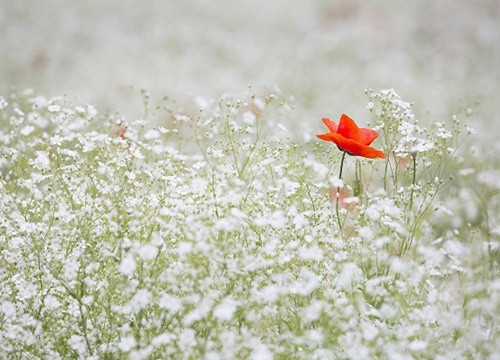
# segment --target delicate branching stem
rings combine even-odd
[[[78,304],[79,308],[81,325],[83,332],[84,337],[88,351],[89,351],[90,355],[93,355],[93,352],[92,347],[89,340],[88,333],[87,329],[86,318],[84,314],[83,303],[82,305],[81,299],[78,299]]]
[[[402,244],[400,251],[400,256],[410,248],[413,240],[414,232],[416,231],[416,227],[418,223],[418,218],[421,214],[420,209],[414,216],[412,225],[409,225],[409,230],[408,234]],[[416,153],[411,153],[412,161],[412,183],[410,193],[410,199],[408,205],[408,210],[411,215],[413,204],[414,193],[416,182],[416,170],[417,162],[416,157],[417,159]],[[411,218],[408,214],[408,221],[411,222]]]

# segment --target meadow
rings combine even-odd
[[[241,1],[241,8],[225,0],[210,8],[201,0],[121,6],[115,1],[100,5],[94,1],[69,3],[53,0],[28,6],[13,1],[0,12],[0,39],[9,50],[0,54],[0,359],[496,359],[500,354],[499,330],[500,146],[495,129],[498,114],[495,97],[500,84],[497,8],[493,2],[444,1],[441,5],[384,1],[362,3],[277,1],[273,3]]]
[[[98,113],[94,107],[69,104],[66,99],[20,94],[1,99],[1,236],[0,335],[2,358],[166,358],[305,358],[492,358],[498,350],[498,201],[499,171],[482,168],[484,163],[498,165],[495,154],[481,153],[464,157],[463,145],[474,130],[467,125],[468,110],[428,129],[419,126],[410,106],[391,89],[367,93],[372,128],[380,134],[375,143],[386,158],[365,159],[366,153],[356,157],[316,138],[304,143],[286,139],[284,121],[293,108],[276,94],[224,98],[192,112],[177,112],[163,102],[153,104],[144,92],[145,115],[163,109],[169,116],[164,126],[152,126],[144,119],[131,122]]]

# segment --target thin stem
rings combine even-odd
[[[413,164],[413,171],[412,186],[410,196],[409,206],[409,210],[411,211],[413,203],[413,199],[414,191],[416,180],[416,154],[412,154]]]
[[[336,198],[336,211],[337,219],[341,235],[343,238],[343,226],[340,217],[339,205],[340,193],[340,186],[337,187]],[[340,168],[339,173],[339,180],[343,179],[342,178],[343,167],[346,154],[344,150],[341,160]]]
[[[341,162],[339,174],[339,179],[343,178],[342,177],[343,167],[344,161],[346,154],[346,153],[344,150],[341,160]]]
[[[356,196],[359,198],[361,198],[363,191],[362,179],[361,164],[359,160],[356,160],[355,178],[354,189],[354,196]]]
[[[387,191],[387,173],[388,169],[389,159],[386,159],[384,168],[383,185],[385,191]]]
[[[414,192],[416,181],[416,167],[417,163],[416,158],[416,154],[412,153],[413,167],[412,182],[410,194],[410,198],[408,206],[408,222],[410,222],[410,218],[413,205]],[[409,230],[408,234],[402,244],[400,252],[400,256],[409,249],[412,243],[413,239],[413,233],[416,229],[417,219],[414,219],[412,226],[409,223]]]

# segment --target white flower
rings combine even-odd
[[[276,229],[283,229],[286,225],[287,220],[285,216],[284,215],[283,211],[279,210],[269,214],[265,215],[258,218],[254,221],[255,225],[262,227],[269,226],[270,226]]]
[[[463,176],[467,176],[471,175],[475,173],[475,169],[471,168],[468,168],[464,169],[460,169],[458,172],[459,175]]]
[[[147,261],[152,260],[158,255],[158,248],[155,246],[151,244],[144,244],[143,246],[142,244],[138,251],[139,257],[143,260]]]
[[[21,129],[20,133],[25,136],[29,136],[35,129],[35,127],[30,125],[29,125]]]
[[[86,109],[87,113],[87,117],[90,119],[93,119],[97,114],[97,110],[91,105],[87,105]]]
[[[243,114],[243,122],[246,124],[251,125],[255,123],[256,117],[254,113],[249,111],[248,111],[244,113]]]
[[[71,348],[78,352],[78,353],[82,354],[85,352],[86,346],[85,339],[83,336],[73,335],[72,335],[69,340],[68,342]]]
[[[329,182],[332,187],[338,188],[342,188],[344,185],[344,184],[343,180],[342,180],[337,177],[333,176],[329,178]]]
[[[273,354],[271,352],[268,347],[261,343],[258,343],[254,348],[249,357],[253,360],[273,360],[274,358]]]
[[[81,298],[82,304],[83,304],[87,306],[88,306],[93,302],[94,298],[93,296],[89,295],[90,296],[85,296]]]
[[[351,287],[352,283],[361,279],[362,275],[361,269],[354,263],[348,263],[343,266],[342,270],[337,278],[336,283],[338,287],[346,289]]]
[[[59,112],[61,110],[61,106],[57,105],[51,105],[48,107],[48,111],[53,112]]]
[[[299,251],[299,256],[302,260],[309,261],[319,261],[323,260],[323,251],[316,245],[314,245],[310,247],[302,247]]]
[[[61,304],[57,298],[53,295],[50,295],[50,294],[46,296],[44,303],[46,307],[50,310],[55,310],[61,306]]]
[[[120,272],[125,275],[130,275],[135,271],[136,267],[136,263],[132,256],[130,255],[126,255],[128,256],[124,257],[120,265]]]
[[[226,297],[214,310],[213,312],[213,316],[217,319],[222,322],[226,322],[231,320],[235,311],[236,311],[238,303],[235,301],[230,297]]]
[[[34,159],[33,164],[34,167],[41,170],[46,170],[50,169],[51,162],[49,157],[49,153],[45,151],[37,151],[37,157]]]
[[[144,289],[139,289],[130,301],[129,304],[130,308],[136,312],[137,312],[149,306],[152,300],[152,295],[148,290]]]
[[[161,308],[166,309],[169,313],[174,314],[178,313],[182,308],[183,306],[181,300],[174,296],[167,294],[165,294],[159,299],[158,304]]]
[[[118,344],[118,348],[124,352],[129,352],[132,348],[136,346],[136,341],[134,337],[132,336],[126,336],[125,338],[124,336]]]
[[[14,316],[16,313],[16,305],[13,303],[9,301],[4,301],[1,305],[0,309],[0,313],[2,313],[7,317],[9,318]]]
[[[185,328],[180,335],[178,344],[182,352],[186,353],[190,351],[195,345],[196,347],[196,339],[194,330],[189,328]]]
[[[207,164],[205,161],[200,161],[193,164],[193,168],[197,170],[204,168]]]
[[[179,244],[177,250],[179,254],[180,255],[184,255],[192,251],[192,245],[191,243],[183,242]]]
[[[409,350],[414,351],[422,351],[426,349],[428,345],[429,344],[425,341],[419,340],[415,340],[408,344]]]
[[[153,346],[157,347],[168,344],[172,342],[172,335],[169,333],[164,333],[155,337],[151,342]]]
[[[305,321],[309,321],[310,322],[319,319],[325,305],[322,301],[317,300],[313,300],[308,306],[303,309],[303,313],[302,315]]]
[[[0,96],[0,110],[1,110],[5,109],[8,105],[8,103],[5,99],[4,97]]]
[[[380,217],[380,211],[376,205],[370,205],[366,210],[365,212],[366,216],[372,220],[378,220]]]
[[[144,137],[146,140],[151,140],[156,139],[160,137],[160,133],[157,130],[151,129],[145,132]]]
[[[67,259],[65,263],[63,275],[65,279],[70,280],[72,280],[76,278],[78,274],[79,263],[77,262],[75,258],[72,257]]]

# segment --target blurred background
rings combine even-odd
[[[365,88],[394,88],[405,100],[414,102],[417,115],[433,120],[442,120],[458,108],[472,106],[481,114],[482,124],[470,124],[480,131],[498,123],[498,99],[500,92],[500,1],[494,0],[320,1],[268,0],[171,0],[167,1],[107,0],[68,1],[64,0],[0,0],[0,93],[6,95],[14,88],[20,90],[28,88],[48,97],[65,94],[96,105],[101,111],[118,109],[129,119],[141,116],[143,109],[139,89],[144,88],[156,99],[166,95],[182,104],[195,98],[216,99],[225,93],[242,94],[252,84],[252,92],[266,91],[276,86],[287,96],[294,95],[296,108],[287,126],[321,128],[319,119],[325,115],[336,119],[344,111],[363,124],[367,119]]]

